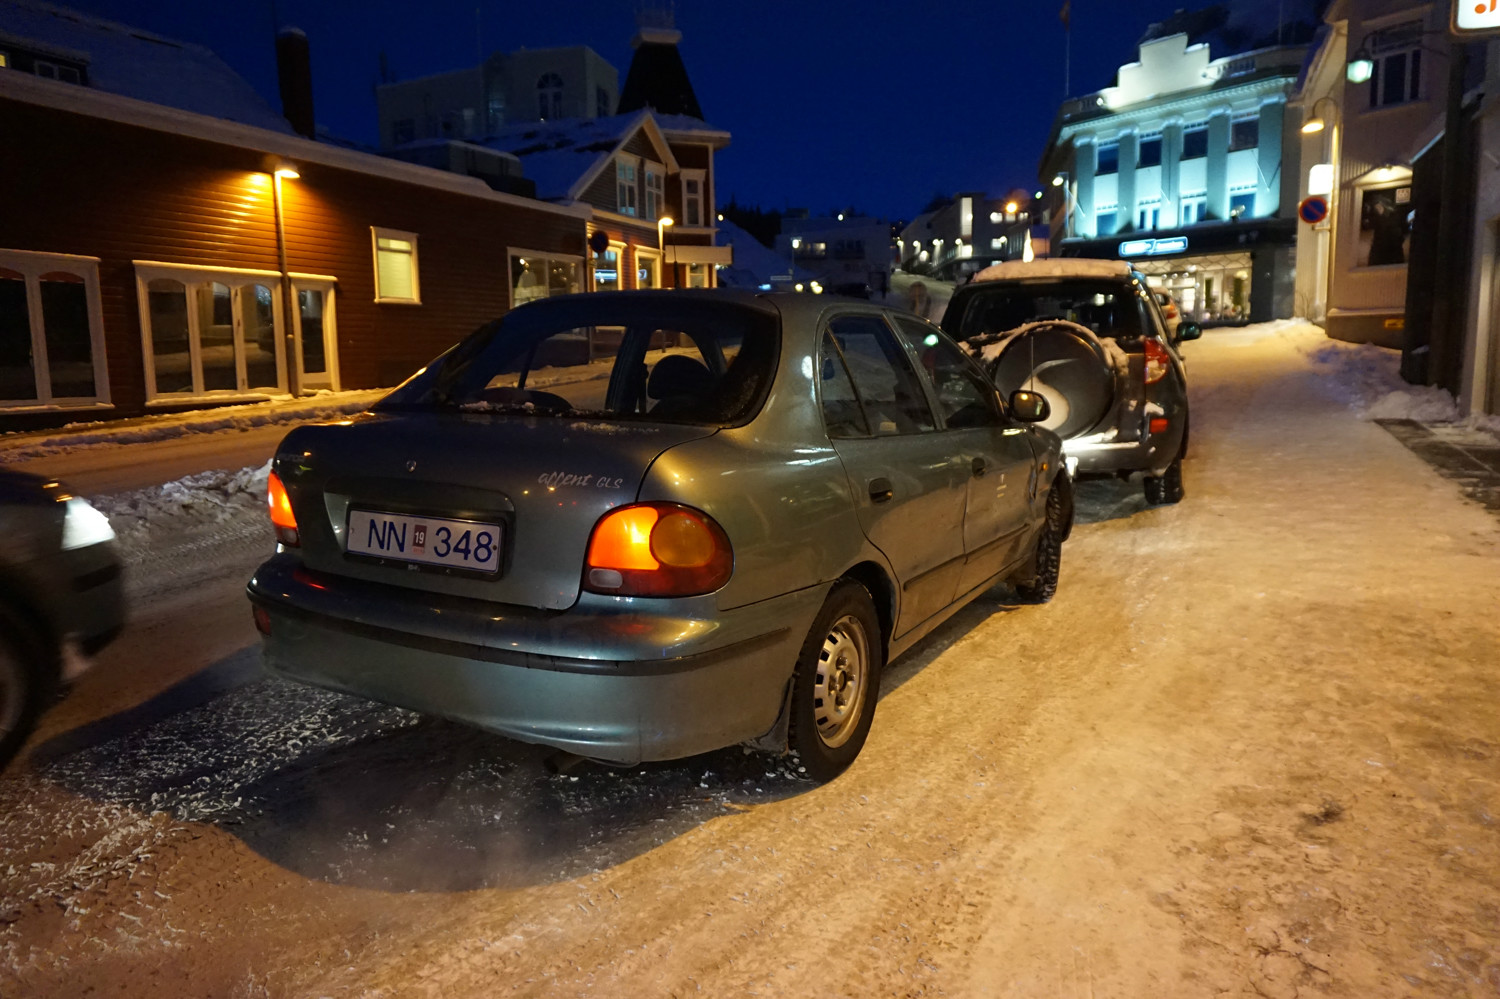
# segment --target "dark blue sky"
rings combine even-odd
[[[920,5],[879,0],[677,0],[676,12],[685,62],[707,119],[734,136],[718,159],[719,199],[778,208],[801,206],[818,211],[849,206],[892,218],[910,218],[937,191],[982,190],[999,195],[1016,186],[1036,187],[1035,168],[1063,90],[1063,33],[1058,14],[1061,0],[951,0]],[[276,0],[281,22],[299,25],[310,37],[318,122],[341,134],[373,143],[376,135],[374,89],[382,50],[399,78],[408,78],[476,63],[477,52],[586,43],[619,68],[622,85],[630,60],[636,0],[576,0],[518,3],[507,0]],[[214,49],[278,108],[270,0],[60,0],[76,8]],[[1134,57],[1136,42],[1149,23],[1191,3],[1187,0],[1073,0],[1073,93],[1107,86],[1117,65]]]

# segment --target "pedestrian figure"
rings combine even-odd
[[[909,288],[909,310],[922,318],[927,318],[930,299],[928,291],[924,283],[920,281],[914,281]]]

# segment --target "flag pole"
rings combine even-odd
[[[1064,97],[1065,101],[1071,94],[1071,0],[1064,0],[1058,14],[1064,28],[1065,36],[1064,82]]]

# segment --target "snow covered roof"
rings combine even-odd
[[[0,0],[0,47],[12,47],[82,65],[89,88],[243,124],[290,133],[292,128],[250,85],[209,49],[191,43],[184,43],[38,0]]]
[[[525,176],[536,183],[537,198],[544,200],[575,200],[616,152],[638,129],[644,127],[659,147],[668,170],[675,171],[677,166],[652,115],[644,112],[589,119],[570,119],[516,124],[473,142],[487,148],[512,154],[522,161]]]
[[[984,268],[974,275],[973,281],[1014,280],[1054,277],[1128,277],[1131,273],[1131,266],[1125,261],[1076,258],[1050,258],[1031,261],[1007,261]]]

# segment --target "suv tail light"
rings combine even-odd
[[[1145,340],[1145,355],[1144,378],[1145,384],[1153,384],[1165,377],[1170,366],[1170,357],[1165,347],[1153,337],[1148,336]]]
[[[610,595],[683,597],[709,593],[725,585],[733,570],[733,554],[726,534],[713,519],[701,511],[672,503],[645,503],[622,507],[609,512],[596,524],[589,542],[582,588],[591,592]]]
[[[296,519],[292,509],[287,491],[279,476],[273,472],[269,474],[267,500],[271,522],[275,528],[277,540],[282,544],[291,547],[300,547],[300,540]]]

